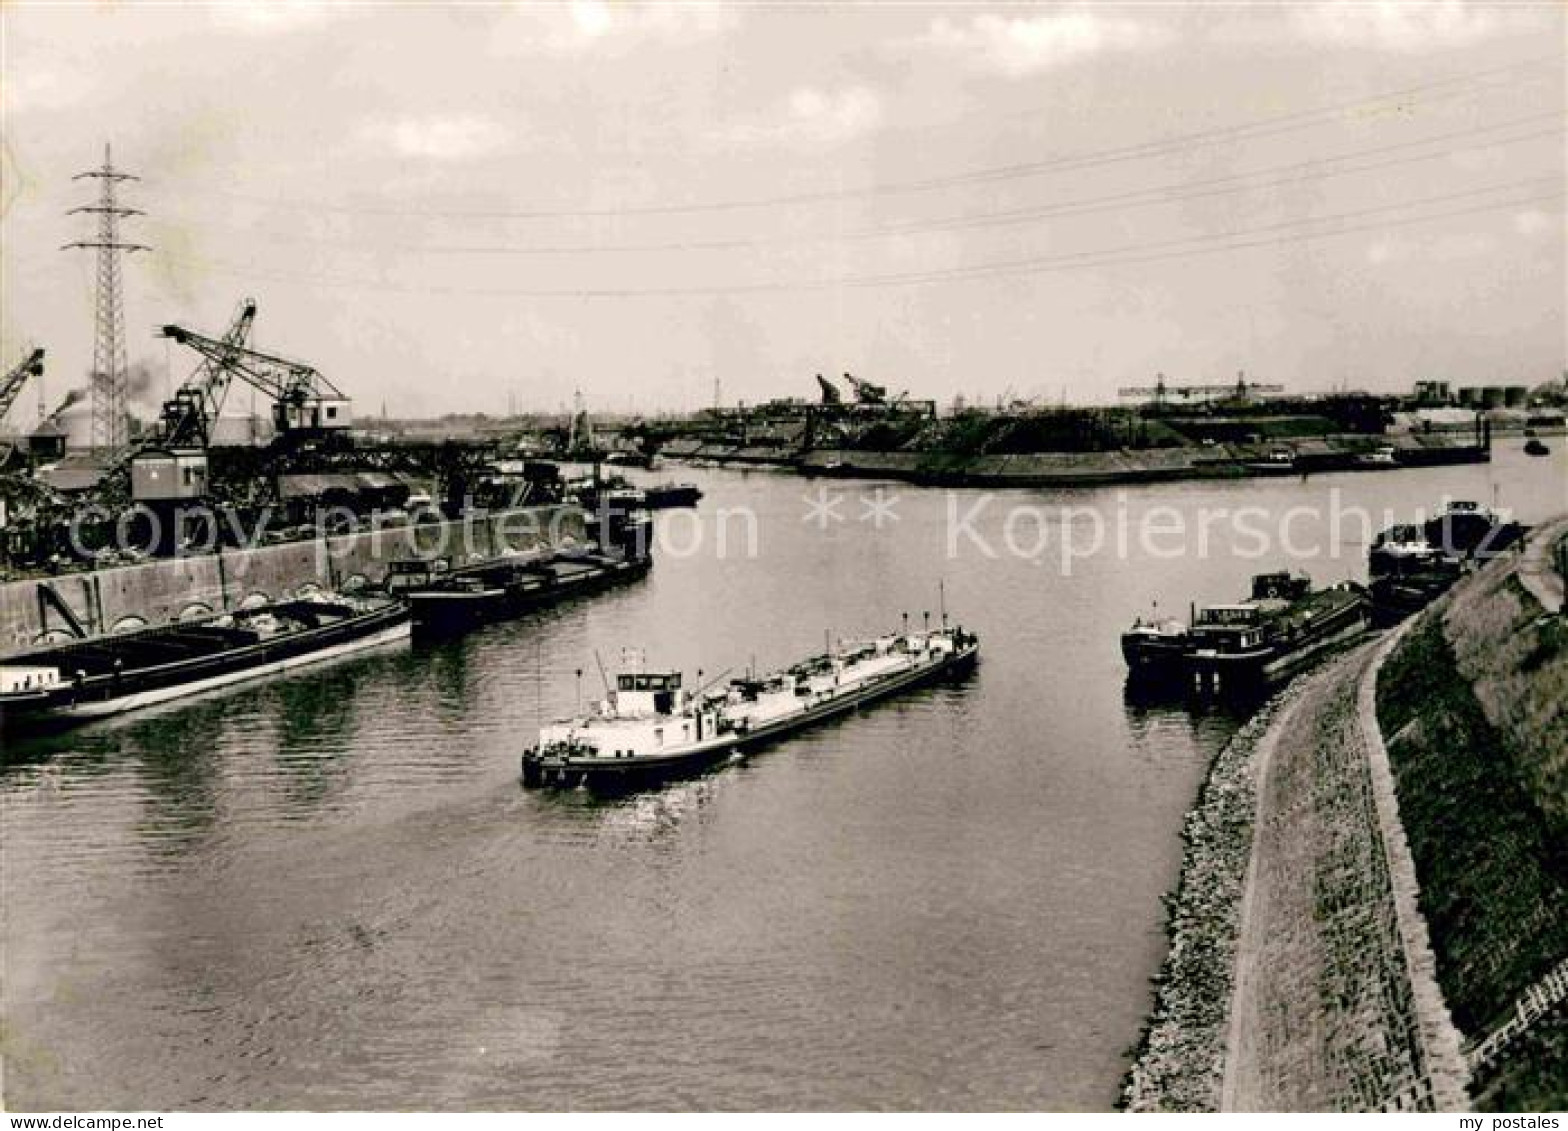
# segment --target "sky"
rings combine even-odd
[[[1416,378],[1541,383],[1565,367],[1565,11],[1559,3],[965,4],[466,4],[3,5],[0,50],[0,364],[10,367],[30,342],[48,349],[47,400],[85,383],[92,359],[94,262],[60,245],[89,238],[94,182],[71,179],[102,162],[105,143],[128,173],[120,203],[142,210],[121,236],[153,248],[125,259],[124,297],[129,357],[145,371],[142,414],[197,361],[155,333],[168,322],[218,335],[244,297],[258,302],[253,344],[315,365],[367,412],[401,416],[559,408],[580,389],[590,409],[647,412],[815,393],[813,374],[850,372],[919,397],[1112,403],[1127,384],[1232,381],[1237,371],[1293,389],[1406,389]]]

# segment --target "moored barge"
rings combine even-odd
[[[695,507],[702,497],[702,492],[696,484],[685,482],[671,482],[646,486],[641,489],[645,505],[652,510],[671,508]]]
[[[1141,618],[1120,638],[1132,686],[1182,688],[1203,695],[1247,695],[1276,687],[1367,628],[1369,613],[1367,594],[1361,587],[1348,583],[1314,591],[1309,579],[1282,571],[1255,575],[1246,601],[1195,608],[1190,624],[1173,619],[1145,622]]]
[[[1233,604],[1212,605],[1199,609],[1190,630],[1191,646],[1184,665],[1191,688],[1200,694],[1234,695],[1266,692],[1284,683],[1334,649],[1365,633],[1369,623],[1369,604],[1364,590],[1350,582],[1314,591],[1308,578],[1285,573],[1272,573],[1255,576],[1249,600]]]
[[[436,635],[457,633],[493,621],[507,619],[566,599],[635,580],[650,572],[651,558],[630,558],[594,553],[537,561],[497,562],[446,573],[434,573],[428,582],[405,589],[402,595],[409,605],[416,633]]]
[[[850,645],[766,676],[737,679],[718,691],[686,693],[680,672],[622,673],[593,713],[543,727],[537,744],[522,756],[521,781],[526,787],[584,787],[609,793],[699,772],[741,753],[898,693],[967,672],[976,663],[979,638],[959,627],[935,630],[894,633]]]
[[[1378,534],[1368,553],[1369,590],[1378,623],[1391,623],[1425,607],[1449,589],[1471,567],[1514,548],[1527,530],[1521,524],[1501,519],[1473,501],[1452,501],[1439,513],[1423,523],[1400,523]]]
[[[410,631],[407,608],[395,600],[324,594],[274,602],[247,609],[114,635],[52,645],[0,661],[0,730],[17,733],[52,730],[228,686],[406,639]]]
[[[401,578],[396,591],[410,606],[415,633],[422,635],[449,635],[602,589],[644,577],[652,567],[651,524],[646,512],[604,500],[595,524],[601,528],[597,544],[583,551],[544,558],[515,556],[449,570],[441,561],[411,561],[394,564],[394,574]]]

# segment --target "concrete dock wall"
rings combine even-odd
[[[583,514],[577,507],[561,506],[502,512],[475,519],[397,527],[182,558],[165,559],[101,570],[19,580],[0,584],[0,657],[24,651],[42,642],[69,635],[73,618],[90,636],[236,607],[247,600],[285,597],[306,585],[334,588],[355,582],[380,584],[394,560],[416,556],[448,556],[456,564],[501,553],[564,549],[587,540]]]

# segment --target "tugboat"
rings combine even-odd
[[[23,733],[54,730],[407,639],[410,630],[408,608],[393,599],[313,594],[227,613],[124,633],[55,645],[0,661],[0,732]]]
[[[1314,591],[1308,578],[1283,572],[1254,576],[1250,599],[1242,603],[1209,606],[1198,611],[1190,630],[1191,646],[1184,662],[1192,689],[1200,694],[1239,695],[1264,692],[1286,681],[1332,649],[1362,634],[1367,629],[1369,612],[1366,594],[1360,587],[1348,583]]]
[[[1122,652],[1129,669],[1129,678],[1159,680],[1168,679],[1178,674],[1191,645],[1190,626],[1174,618],[1157,618],[1146,621],[1139,617],[1128,631],[1122,634],[1121,643]]]
[[[735,755],[897,693],[969,671],[977,660],[978,638],[971,632],[944,625],[940,629],[912,632],[905,630],[850,644],[771,674],[734,680],[718,691],[685,692],[679,671],[618,673],[615,686],[593,713],[542,727],[537,745],[521,756],[521,783],[527,787],[573,788],[582,785],[599,792],[614,792],[706,770]]]

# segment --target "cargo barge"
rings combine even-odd
[[[646,507],[652,510],[672,508],[695,507],[703,496],[699,487],[689,482],[671,482],[647,486],[641,489]]]
[[[505,557],[454,569],[439,559],[432,561],[418,559],[394,563],[391,586],[411,610],[414,631],[421,636],[453,635],[493,621],[506,619],[577,596],[639,579],[652,569],[651,523],[644,511],[625,505],[631,500],[620,494],[607,497],[595,523],[601,536],[592,548],[542,559]]]
[[[1364,589],[1349,583],[1314,591],[1308,578],[1278,572],[1255,577],[1251,597],[1245,602],[1201,608],[1191,627],[1191,646],[1186,663],[1186,675],[1194,692],[1214,695],[1265,692],[1281,685],[1331,651],[1363,634],[1369,626],[1369,603]]]
[[[1132,683],[1181,687],[1198,694],[1244,696],[1268,691],[1284,683],[1330,651],[1362,634],[1368,628],[1370,605],[1365,589],[1348,583],[1314,591],[1308,578],[1283,572],[1255,575],[1247,601],[1196,608],[1190,624],[1171,619],[1149,622],[1137,621],[1120,639]]]
[[[428,580],[401,591],[409,606],[416,634],[450,635],[487,623],[515,617],[528,611],[646,576],[651,568],[651,557],[629,558],[587,552],[578,556],[564,556],[537,562],[497,562],[445,573],[433,571]]]
[[[587,788],[602,792],[615,792],[703,771],[742,753],[898,693],[968,672],[977,661],[978,637],[960,627],[888,634],[820,655],[773,674],[733,680],[721,691],[686,693],[680,672],[622,673],[593,713],[543,727],[537,745],[522,755],[521,780],[526,787]]]
[[[1425,607],[1449,589],[1472,566],[1517,547],[1527,528],[1513,522],[1503,520],[1473,501],[1452,501],[1437,515],[1423,523],[1399,523],[1378,534],[1368,554],[1369,590],[1377,623],[1390,624]]]
[[[0,666],[0,731],[13,734],[54,730],[255,679],[407,639],[410,629],[408,608],[392,599],[347,597],[327,594],[274,602],[249,609],[115,635],[53,645],[8,658]]]

